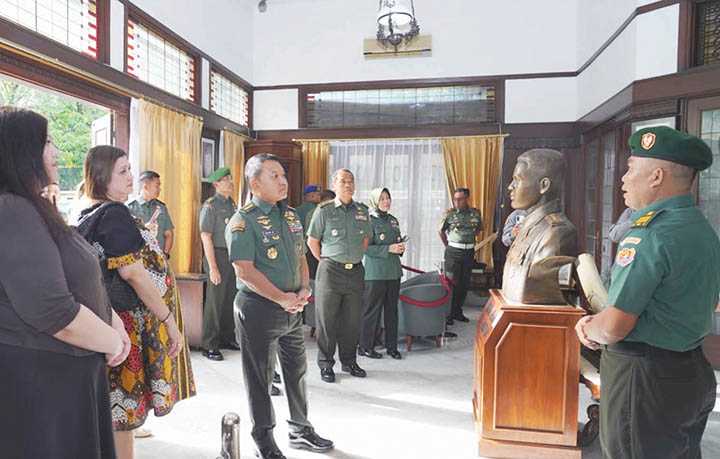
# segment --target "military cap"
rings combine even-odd
[[[317,192],[321,191],[320,186],[315,184],[309,184],[311,185],[306,185],[304,188],[304,194],[312,193],[313,192]]]
[[[630,137],[629,144],[633,156],[661,159],[686,166],[698,170],[704,170],[711,166],[713,159],[711,150],[705,142],[697,137],[665,126],[656,126],[639,130]]]
[[[204,182],[208,183],[212,183],[216,182],[220,180],[226,176],[231,174],[230,168],[226,167],[221,167],[216,170],[203,180]]]

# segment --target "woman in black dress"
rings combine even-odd
[[[106,365],[116,366],[125,359],[130,349],[130,342],[119,317],[110,307],[95,253],[82,237],[68,227],[52,204],[40,196],[44,187],[58,180],[57,150],[48,135],[47,120],[34,112],[9,108],[0,108],[0,282],[0,433],[1,457],[10,459],[33,458],[93,459],[115,458],[108,390]]]

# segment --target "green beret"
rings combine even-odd
[[[230,168],[226,167],[221,167],[216,170],[203,180],[203,182],[212,183],[216,182],[220,180],[226,176],[231,174]]]
[[[631,151],[631,155],[635,156],[660,159],[687,166],[700,171],[704,170],[711,166],[713,160],[712,151],[704,141],[692,135],[664,126],[656,126],[639,130],[630,137],[629,144]]]

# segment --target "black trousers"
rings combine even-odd
[[[445,248],[444,261],[445,274],[453,281],[452,296],[452,305],[450,313],[450,317],[462,315],[463,311],[463,305],[465,301],[469,287],[472,270],[474,263],[474,249],[459,249],[449,246]]]
[[[318,367],[323,368],[332,368],[335,362],[334,357],[336,347],[339,348],[339,358],[342,364],[349,365],[356,362],[356,349],[358,343],[364,285],[364,267],[359,263],[349,270],[345,269],[344,265],[327,259],[322,259],[318,266],[315,291],[318,353]]]
[[[365,280],[365,297],[363,314],[360,335],[360,346],[368,350],[373,349],[377,331],[380,325],[381,313],[384,319],[385,339],[386,351],[397,350],[398,330],[398,306],[400,279],[394,280]]]
[[[273,442],[272,431],[275,426],[275,417],[270,394],[271,385],[274,372],[276,355],[279,356],[287,397],[290,415],[289,426],[291,431],[296,432],[311,426],[307,418],[308,410],[305,377],[307,366],[301,314],[289,314],[277,304],[258,295],[241,291],[237,293],[235,303],[238,337],[240,343],[243,372],[252,422],[252,437],[261,448]]]
[[[680,353],[664,350],[641,343],[622,342],[608,347],[602,354],[601,363],[602,392],[600,414],[600,438],[604,459],[644,459],[673,458],[693,459],[701,457],[700,445],[709,414],[714,406],[716,394],[716,382],[714,374],[701,349]]]
[[[215,258],[221,277],[221,284],[215,285],[208,280],[206,284],[205,300],[203,312],[203,327],[202,348],[207,349],[216,349],[235,341],[235,324],[233,316],[233,302],[237,292],[235,272],[229,259],[227,248],[215,248]],[[205,272],[209,274],[207,259],[203,257]]]
[[[306,259],[308,264],[309,274],[310,279],[316,279],[316,275],[318,266],[318,261],[310,251],[308,250],[306,254]]]

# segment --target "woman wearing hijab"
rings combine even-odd
[[[402,275],[400,257],[405,249],[397,219],[389,213],[392,200],[388,188],[378,188],[371,191],[369,200],[371,221],[373,233],[363,260],[365,271],[365,305],[360,336],[359,355],[377,359],[383,356],[374,350],[374,342],[380,322],[380,313],[383,312],[385,333],[385,346],[388,355],[395,359],[401,359],[401,355],[397,349],[398,331],[398,315],[397,310],[400,282]]]

